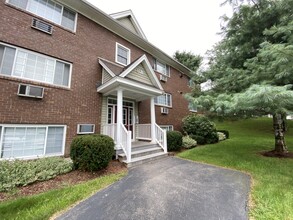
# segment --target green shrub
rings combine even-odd
[[[184,136],[182,140],[183,142],[183,147],[187,149],[189,149],[195,147],[196,147],[197,143],[195,140],[188,136]]]
[[[88,171],[96,171],[107,167],[114,154],[114,143],[113,139],[108,136],[104,135],[99,135],[93,134],[95,135],[86,135],[78,136],[74,138],[71,144],[71,148],[70,157],[72,158],[74,169],[78,169]]]
[[[197,144],[202,145],[204,145],[206,142],[204,137],[196,135],[191,134],[188,136],[197,142]]]
[[[226,135],[225,134],[221,132],[217,132],[219,140],[220,141],[222,141],[226,139]]]
[[[220,132],[225,134],[226,139],[229,139],[229,131],[227,130],[217,130],[217,132]]]
[[[193,115],[189,115],[183,119],[183,130],[189,135],[193,135],[190,137],[197,141],[198,144],[209,144],[218,142],[218,135],[217,135],[215,126],[207,117],[199,115],[197,115],[191,114]]]
[[[25,186],[29,184],[33,183],[37,181],[42,181],[54,178],[55,177],[60,174],[63,174],[71,171],[73,166],[72,165],[72,161],[70,160],[58,157],[52,157],[48,158],[42,158],[35,160],[20,160],[8,161],[6,160],[0,161],[0,191],[7,191],[12,189],[18,186]]]
[[[168,151],[177,151],[181,149],[182,145],[182,136],[181,132],[177,131],[168,131],[167,134],[167,147]]]

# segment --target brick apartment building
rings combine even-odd
[[[101,133],[110,135],[116,142],[115,150],[122,149],[130,161],[131,146],[133,141],[140,140],[146,140],[158,143],[166,154],[165,130],[180,130],[182,118],[189,113],[188,103],[182,95],[190,91],[189,85],[189,69],[174,60],[148,41],[131,11],[126,11],[110,15],[106,14],[84,0],[5,0],[0,0],[0,7],[0,104],[0,158],[33,158],[45,156],[69,155],[71,139],[76,135],[90,133]]]

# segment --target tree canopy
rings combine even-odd
[[[212,87],[207,91],[202,91],[196,95],[193,94],[186,97],[196,104],[199,109],[213,114],[237,117],[250,117],[259,115],[270,114],[279,119],[278,113],[282,116],[279,122],[283,124],[284,117],[286,113],[290,113],[293,109],[293,93],[292,89],[293,77],[293,0],[258,0],[251,4],[241,4],[231,18],[225,17],[226,25],[222,28],[223,40],[218,43],[209,54],[209,66],[208,70],[202,73],[206,80],[212,80]],[[284,130],[283,126],[280,131]]]

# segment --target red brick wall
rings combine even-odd
[[[0,7],[1,14],[0,19],[0,41],[6,43],[41,53],[72,63],[71,87],[66,89],[46,84],[0,76],[0,123],[19,124],[63,124],[67,125],[66,149],[64,154],[68,155],[70,143],[72,139],[76,134],[77,124],[82,123],[96,124],[96,132],[99,132],[101,118],[101,94],[96,93],[96,83],[101,80],[101,68],[98,63],[98,57],[102,57],[111,61],[115,61],[115,53],[116,41],[131,49],[131,61],[135,60],[145,52],[118,36],[112,33],[81,15],[78,14],[76,34],[68,31],[57,25],[53,24],[54,28],[52,36],[31,28],[32,15],[5,4],[5,0],[1,0]],[[157,118],[158,124],[173,124],[177,130],[181,121],[181,117],[187,113],[187,103],[178,91],[186,92],[188,80],[185,76],[180,78],[178,73],[172,69],[170,78],[166,84],[162,83],[166,91],[173,95],[173,106],[168,116],[161,116],[157,106]],[[44,98],[40,100],[16,96],[19,82],[28,83],[45,87]],[[142,116],[149,114],[141,114],[141,121],[148,120]],[[147,102],[142,102],[140,107],[144,105]],[[153,62],[149,54],[150,62]],[[142,112],[146,111],[140,108]]]
[[[175,130],[181,131],[182,119],[184,117],[190,113],[188,109],[188,104],[187,100],[183,97],[185,93],[191,92],[188,85],[189,79],[186,75],[181,75],[181,73],[171,67],[170,78],[165,82],[161,82],[165,92],[172,95],[172,106],[169,110],[169,114],[167,115],[161,114],[161,106],[155,105],[156,115],[156,123],[159,125],[173,125]],[[143,101],[139,103],[139,115],[140,123],[150,123],[149,113],[150,105],[150,101]],[[158,75],[159,78],[159,74]]]

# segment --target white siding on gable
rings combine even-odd
[[[102,84],[103,84],[111,80],[112,78],[112,77],[104,68],[102,71],[102,76],[103,76],[102,80]]]
[[[102,100],[101,115],[101,126],[105,125],[106,123],[107,125],[107,97],[103,96]],[[102,131],[102,128],[101,129]]]
[[[134,70],[129,73],[126,77],[149,85],[153,85],[153,84],[150,79],[144,68],[142,64],[141,64],[137,66]]]
[[[136,30],[129,18],[122,18],[117,20],[125,27],[131,31],[139,35],[139,34]]]

